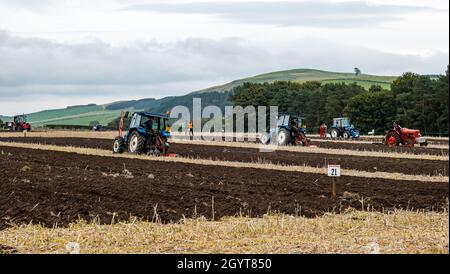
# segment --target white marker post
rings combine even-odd
[[[341,172],[340,165],[328,165],[328,176],[333,178],[332,179],[331,196],[333,198],[337,197],[336,196],[336,177],[340,177],[341,176]]]

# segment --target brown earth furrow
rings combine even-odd
[[[241,168],[249,168],[282,171],[286,172],[324,174],[328,173],[326,167],[321,168],[317,167],[292,165],[282,165],[269,163],[229,161],[207,159],[179,157],[156,157],[145,155],[139,155],[126,153],[122,154],[114,154],[107,150],[91,148],[85,148],[66,146],[45,145],[32,143],[31,144],[21,143],[0,142],[0,146],[9,147],[14,147],[24,149],[42,150],[46,151],[67,152],[83,155],[109,157],[114,158],[121,158],[174,163],[181,163],[204,166],[219,166]],[[394,172],[379,172],[381,171],[372,172],[348,169],[341,169],[341,174],[345,176],[371,178],[387,179],[407,181],[436,182],[449,183],[449,177],[440,175],[436,176],[418,175],[413,175]]]
[[[416,146],[412,148],[407,147],[403,146],[393,147],[386,146],[380,143],[370,143],[350,142],[346,143],[342,142],[332,142],[334,141],[320,142],[321,141],[315,142],[313,141],[316,146],[324,148],[347,149],[361,151],[389,152],[405,153],[409,153],[419,155],[423,154],[426,155],[436,155],[447,156],[449,155],[449,151],[448,147],[444,148],[428,147],[424,147]]]
[[[434,147],[421,147],[417,146],[410,148],[402,146],[396,147],[389,147],[379,144],[367,144],[368,141],[381,142],[381,141],[373,138],[369,138],[364,141],[357,141],[348,142],[328,140],[321,140],[317,141],[313,139],[313,144],[321,148],[340,149],[347,149],[359,151],[385,152],[396,153],[402,153],[420,155],[429,155],[448,156],[449,154],[448,143],[439,144],[448,146],[444,148]],[[28,138],[70,138],[93,139],[100,139],[113,140],[117,133],[115,132],[102,132],[56,131],[52,131],[48,132],[32,132],[28,133]],[[18,132],[0,132],[0,139],[7,140],[7,139],[16,140],[22,139],[23,134]],[[245,143],[260,143],[254,141],[250,142],[246,141]],[[176,136],[175,139],[183,138],[183,136]],[[242,143],[235,140],[235,143]]]
[[[187,158],[245,162],[254,163],[269,163],[281,165],[309,166],[322,168],[330,164],[339,164],[345,169],[358,170],[372,172],[392,172],[417,175],[442,176],[449,176],[448,162],[419,159],[406,159],[384,158],[368,157],[345,155],[331,155],[320,153],[306,153],[285,151],[279,150],[272,152],[261,152],[257,149],[219,146],[212,146],[196,144],[180,143],[172,143],[170,151]],[[26,138],[10,139],[0,139],[0,141],[19,141],[29,143],[36,143],[63,146],[94,148],[109,150],[112,148],[111,140],[103,139],[63,138]]]
[[[388,210],[396,208],[404,208],[441,211],[445,209],[448,201],[448,184],[428,182],[409,181],[343,176],[337,181],[337,193],[339,198],[330,198],[330,180],[326,175],[320,174],[287,172],[271,170],[217,166],[212,167],[173,162],[149,161],[134,159],[107,157],[52,151],[24,149],[12,147],[1,147],[0,160],[0,168],[5,175],[0,180],[0,228],[5,228],[10,223],[41,223],[46,226],[52,226],[56,223],[63,226],[80,219],[91,220],[97,216],[101,224],[113,221],[127,220],[132,215],[148,220],[154,220],[158,218],[164,222],[176,221],[184,216],[193,217],[195,207],[197,214],[211,218],[212,207],[211,202],[214,196],[214,209],[216,218],[241,214],[255,216],[261,216],[269,210],[290,214],[299,213],[304,216],[312,217],[331,211],[342,211],[349,207],[374,210]]]

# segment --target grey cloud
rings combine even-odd
[[[400,20],[404,13],[429,11],[438,12],[441,10],[426,7],[387,5],[371,5],[365,2],[359,1],[334,3],[323,1],[309,1],[298,1],[294,2],[290,1],[254,2],[202,2],[180,3],[151,3],[147,4],[131,5],[123,9],[126,10],[143,11],[149,11],[165,13],[206,14],[215,14],[227,20],[243,23],[270,24],[285,26],[295,25],[333,28],[334,27],[341,27],[350,28],[377,25],[390,21]]]
[[[161,44],[156,41],[142,42],[126,47],[114,47],[99,40],[81,44],[61,44],[42,39],[22,38],[0,31],[0,56],[2,60],[2,66],[0,66],[0,85],[5,86],[25,85],[30,83],[40,85],[76,85],[80,84],[91,85],[143,85],[212,79],[225,75],[231,75],[236,76],[247,70],[248,64],[236,68],[235,64],[239,61],[240,56],[250,57],[256,59],[260,58],[262,53],[253,52],[251,48],[244,47],[239,40],[228,40],[216,41],[204,39],[188,39],[175,43]]]
[[[94,98],[129,99],[178,95],[241,78],[266,72],[296,68],[312,68],[335,71],[352,71],[354,66],[358,66],[366,73],[385,75],[397,75],[407,71],[422,73],[443,73],[448,63],[448,52],[437,52],[427,57],[391,54],[371,49],[341,45],[326,40],[309,37],[281,45],[269,45],[253,44],[245,40],[234,39],[214,40],[192,38],[169,44],[162,44],[157,41],[141,42],[125,47],[114,47],[101,41],[96,41],[74,44],[63,44],[41,39],[19,37],[6,32],[0,32],[0,111],[16,107],[18,111],[24,98],[53,98],[39,102],[43,108],[59,99],[76,98],[79,102],[84,98]]]
[[[367,48],[333,43],[324,39],[310,38],[306,38],[298,41],[293,46],[293,50],[289,54],[293,60],[297,60],[306,67],[310,67],[333,71],[351,71],[351,66],[356,66],[362,68],[365,73],[381,75],[399,75],[407,71],[425,74],[443,73],[447,65],[449,56],[448,52],[444,52],[436,51],[426,57],[422,56],[407,54],[397,54],[389,53]],[[284,52],[288,56],[288,49]]]

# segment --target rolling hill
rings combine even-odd
[[[246,82],[259,83],[279,81],[290,81],[297,82],[318,81],[324,83],[355,83],[368,89],[372,85],[379,85],[386,89],[390,89],[390,83],[398,77],[394,76],[379,76],[363,74],[357,76],[353,73],[330,72],[326,71],[309,69],[292,69],[294,70],[279,71],[236,80],[226,84],[197,91],[194,93],[202,93],[216,91],[220,92],[227,91]]]
[[[12,119],[11,118],[11,117],[0,115],[0,120],[4,121]]]
[[[347,73],[331,72],[309,69],[294,69],[263,74],[233,81],[220,86],[216,86],[193,92],[183,96],[173,96],[160,99],[148,98],[137,100],[121,101],[103,105],[92,104],[80,106],[72,106],[62,109],[48,110],[27,114],[27,118],[34,128],[46,125],[88,125],[92,121],[98,121],[101,125],[106,125],[119,116],[121,111],[140,111],[145,110],[159,113],[163,113],[177,105],[191,106],[193,97],[201,97],[203,105],[215,105],[222,107],[229,104],[228,97],[228,92],[237,86],[241,85],[246,82],[259,83],[279,81],[292,81],[296,82],[319,81],[323,83],[356,83],[368,89],[372,85],[379,85],[386,89],[390,89],[390,83],[397,77],[391,76],[378,76],[363,74],[357,76],[353,73]],[[0,116],[3,121],[10,121],[11,117]]]
[[[89,125],[90,122],[96,120],[102,124],[106,124],[112,120],[120,114],[120,111],[115,111],[107,110],[104,106],[91,104],[90,105],[78,106],[70,106],[66,108],[62,109],[47,110],[33,113],[27,114],[27,121],[31,124],[33,128],[40,127],[44,125],[60,124],[69,125]],[[10,117],[5,117],[4,121],[9,121],[13,119]]]
[[[228,98],[228,93],[222,92],[208,92],[200,95],[191,93],[183,96],[166,97],[161,99],[146,98],[146,99],[125,101],[115,102],[103,105],[97,105],[93,104],[78,106],[72,106],[62,109],[47,110],[33,113],[27,114],[27,121],[35,128],[41,127],[45,125],[89,125],[91,121],[97,121],[102,125],[106,125],[113,120],[120,116],[121,111],[142,111],[144,110],[157,113],[164,113],[176,105],[191,106],[193,97],[201,97],[203,105],[215,105],[222,107],[229,104],[227,100]],[[1,116],[3,121],[11,121],[12,117]]]

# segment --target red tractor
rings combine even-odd
[[[13,131],[25,131],[23,130],[29,131],[31,130],[31,126],[30,124],[26,122],[26,116],[24,115],[18,115],[13,117],[13,121],[10,128]]]
[[[427,140],[421,136],[420,130],[409,129],[407,128],[403,128],[395,122],[393,128],[387,131],[384,140],[384,144],[391,146],[398,146],[401,144],[410,147],[414,147],[415,144],[419,144],[421,146],[427,146]]]

